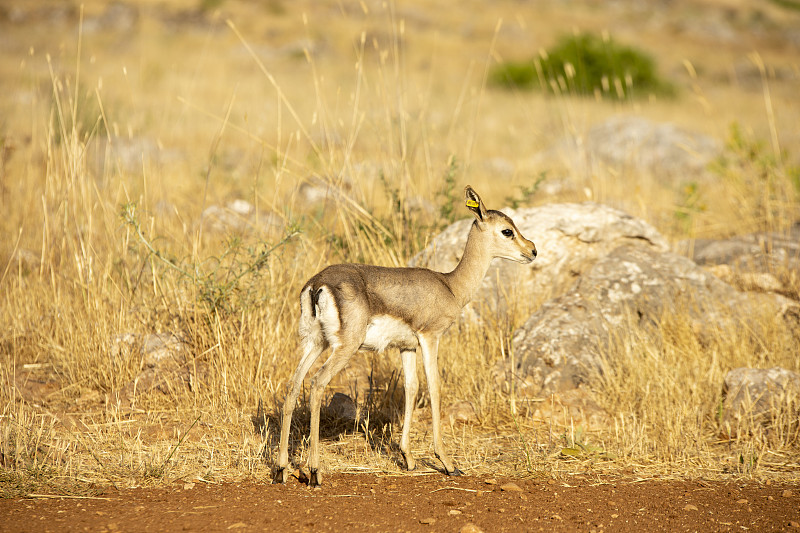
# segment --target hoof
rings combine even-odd
[[[456,469],[455,466],[452,472],[448,471],[446,471],[446,474],[449,476],[459,476],[463,475],[463,471],[462,473],[457,467]]]
[[[287,468],[283,467],[281,468],[277,468],[274,476],[272,482],[274,484],[285,484],[288,479],[288,473]]]
[[[310,469],[309,474],[309,481],[308,483],[309,487],[317,487],[321,486],[321,476],[317,469]]]

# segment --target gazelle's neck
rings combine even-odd
[[[451,290],[462,307],[468,303],[479,288],[493,258],[488,249],[477,226],[472,224],[462,258],[454,270],[446,275]]]

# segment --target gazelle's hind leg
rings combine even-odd
[[[334,346],[331,355],[312,379],[310,388],[309,401],[311,414],[309,444],[309,456],[308,460],[309,476],[309,486],[315,487],[321,485],[321,476],[319,472],[319,427],[322,396],[325,388],[334,376],[338,374],[346,365],[359,348],[363,339],[363,335],[358,339],[342,345]]]
[[[310,368],[321,354],[325,347],[325,343],[318,343],[308,340],[305,346],[304,354],[296,369],[291,382],[289,391],[284,402],[279,451],[276,466],[276,470],[273,483],[284,483],[288,480],[289,472],[287,468],[289,463],[288,447],[292,416],[304,379]]]
[[[400,447],[405,459],[408,471],[415,470],[416,464],[410,450],[410,428],[412,420],[413,411],[419,384],[416,372],[416,350],[401,351],[402,364],[404,376],[405,401],[404,420]]]
[[[312,308],[310,289],[305,289],[301,295],[301,314],[299,328],[299,332],[303,348],[303,355],[293,375],[283,406],[283,412],[279,452],[276,464],[276,470],[273,482],[284,483],[288,480],[288,470],[289,462],[288,447],[292,416],[304,380],[310,368],[328,346],[321,325]]]

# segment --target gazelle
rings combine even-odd
[[[308,465],[310,486],[321,485],[319,466],[319,420],[323,390],[334,376],[343,369],[354,354],[360,349],[381,352],[388,347],[399,348],[404,376],[405,399],[404,422],[400,446],[408,470],[414,470],[416,465],[410,449],[410,428],[418,385],[416,370],[416,351],[420,348],[430,396],[435,453],[448,475],[461,475],[444,449],[440,425],[440,387],[437,357],[440,337],[449,328],[480,285],[494,257],[503,258],[522,263],[531,263],[537,254],[534,243],[523,237],[511,219],[499,211],[486,210],[480,196],[468,185],[465,189],[466,206],[475,216],[461,260],[452,272],[442,273],[423,268],[392,268],[355,264],[339,264],[328,267],[311,278],[302,289],[300,296],[301,314],[298,328],[304,353],[295,371],[284,403],[280,443],[274,482],[286,483],[289,475],[289,437],[292,414],[305,377],[314,362],[326,348],[331,347],[331,355],[311,380],[309,400],[311,416]]]

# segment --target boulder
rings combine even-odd
[[[546,303],[515,332],[513,339],[514,366],[510,359],[498,361],[494,372],[501,384],[514,377],[517,395],[539,397],[591,385],[592,378],[603,371],[602,354],[607,353],[609,339],[616,329],[633,323],[644,330],[654,329],[665,312],[688,312],[694,331],[701,337],[745,320],[763,306],[779,314],[789,300],[778,295],[750,294],[740,292],[688,259],[677,254],[658,250],[647,244],[634,244],[617,248],[598,261],[577,280],[569,292]]]
[[[121,390],[121,400],[132,402],[136,395],[154,390],[164,393],[168,393],[177,387],[191,387],[197,377],[195,374],[205,372],[205,363],[191,364],[191,352],[187,343],[174,334],[164,333],[142,335],[131,333],[117,335],[111,339],[109,353],[113,362],[121,362],[130,357],[139,357],[139,374]]]
[[[691,241],[681,241],[676,246],[677,250],[690,256],[694,261],[703,266],[725,264],[741,269],[763,271],[768,269],[785,268],[800,270],[800,223],[796,223],[791,229],[784,233],[772,232],[759,232],[745,235],[735,236],[725,239],[699,239]]]
[[[469,315],[479,314],[482,308],[494,313],[521,303],[524,311],[531,311],[541,302],[565,292],[584,271],[600,258],[622,245],[633,243],[659,251],[668,250],[668,243],[652,226],[617,209],[593,203],[572,204],[568,203],[518,209],[501,209],[512,218],[523,235],[536,244],[539,254],[535,261],[528,266],[509,261],[495,260],[466,310]],[[447,273],[456,266],[462,255],[472,219],[455,222],[434,238],[431,244],[410,261],[410,266],[422,266]]]
[[[723,393],[724,398],[722,415],[720,423],[723,434],[734,437],[743,433],[748,434],[763,428],[770,429],[787,424],[797,425],[800,414],[800,374],[783,368],[760,369],[743,367],[730,370],[724,378]]]
[[[86,158],[87,168],[98,180],[108,174],[113,175],[119,172],[136,175],[141,173],[143,165],[148,164],[159,166],[180,161],[182,157],[181,151],[176,149],[163,147],[158,140],[146,137],[132,137],[99,135],[93,137],[86,146]]]
[[[201,224],[210,231],[225,234],[229,233],[246,234],[254,231],[272,236],[279,235],[284,229],[284,223],[281,217],[272,211],[260,211],[246,200],[237,199],[230,202],[224,207],[213,205],[206,208],[201,215]]]
[[[549,149],[534,158],[534,163],[539,165],[556,160],[567,162],[571,165],[579,164],[586,167],[581,174],[589,172],[600,164],[621,171],[630,171],[663,178],[676,179],[685,176],[703,176],[706,167],[721,151],[721,144],[710,137],[686,130],[670,123],[656,123],[641,117],[620,115],[612,117],[591,127],[584,135],[571,136],[559,141]]]
[[[302,181],[296,189],[297,204],[306,209],[335,207],[338,202],[347,201],[347,197],[353,194],[354,188],[352,180],[348,177],[344,176],[337,178],[330,178],[313,175]]]
[[[703,239],[682,241],[676,244],[676,251],[692,258],[699,264],[707,267],[720,278],[743,290],[765,292],[778,292],[789,295],[792,293],[792,286],[797,284],[800,279],[800,223],[796,223],[793,227],[784,233],[772,232],[760,232],[723,239]]]

